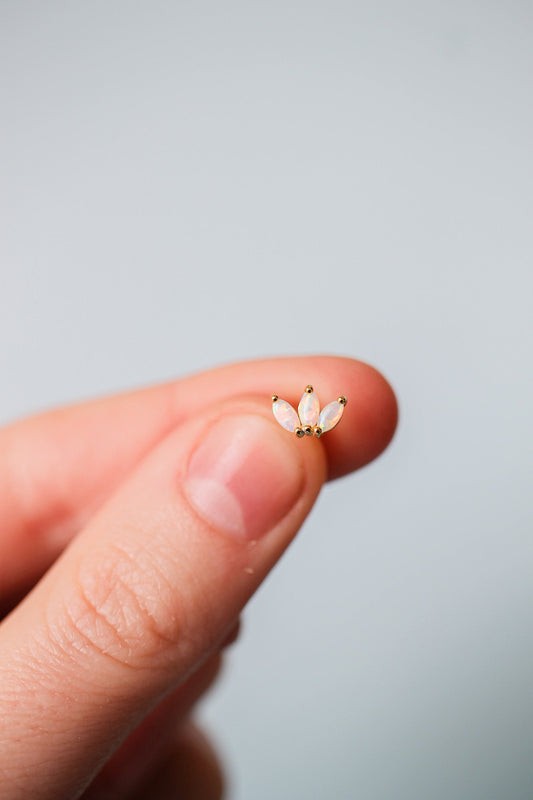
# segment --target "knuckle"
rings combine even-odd
[[[182,600],[162,564],[145,548],[135,548],[115,543],[101,551],[92,553],[80,563],[77,571],[75,591],[65,604],[68,629],[71,635],[70,645],[81,651],[90,650],[136,669],[154,663],[154,659],[169,659],[187,638],[186,612]]]

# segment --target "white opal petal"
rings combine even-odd
[[[326,405],[320,414],[319,418],[318,425],[322,430],[323,434],[331,430],[337,425],[341,418],[344,410],[344,405],[336,400]]]
[[[298,408],[298,413],[302,426],[315,426],[317,423],[319,415],[319,403],[318,399],[313,391],[309,392],[306,391],[302,396]]]
[[[300,424],[298,415],[292,406],[286,401],[281,399],[277,399],[273,403],[272,409],[275,417],[281,426],[292,433]]]

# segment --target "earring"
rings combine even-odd
[[[338,424],[342,416],[347,400],[345,396],[339,396],[336,400],[329,403],[320,411],[319,401],[315,394],[312,385],[307,385],[299,403],[297,412],[287,401],[279,398],[276,394],[272,395],[272,408],[274,416],[280,425],[291,433],[295,433],[300,438],[306,435],[319,437],[331,430]]]

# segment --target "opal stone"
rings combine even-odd
[[[344,405],[335,400],[324,407],[319,416],[318,425],[322,430],[323,434],[331,430],[337,425],[341,418],[344,410]]]
[[[318,399],[313,391],[303,393],[298,408],[298,413],[302,426],[309,426],[314,427],[317,423],[319,415],[319,403]]]
[[[298,415],[292,406],[287,401],[280,399],[274,401],[272,407],[274,415],[279,424],[287,430],[293,433],[296,427],[299,427],[300,423]]]

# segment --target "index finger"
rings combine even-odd
[[[360,467],[372,460],[386,447],[394,432],[397,416],[396,398],[386,380],[370,366],[354,359],[329,356],[308,356],[293,358],[278,358],[233,364],[157,386],[52,411],[14,423],[0,432],[0,512],[3,522],[0,534],[0,599],[9,604],[9,597],[23,592],[42,575],[76,533],[147,453],[176,425],[202,413],[207,407],[234,396],[247,395],[269,396],[274,392],[293,403],[297,402],[305,385],[312,382],[323,405],[343,393],[350,400],[347,412],[351,423],[322,439],[327,452],[328,478],[334,478]]]

